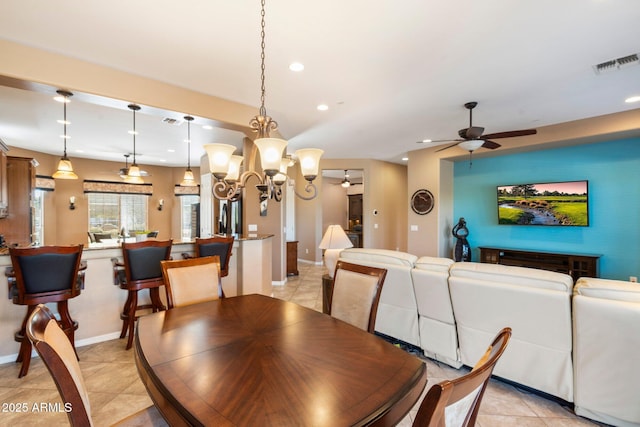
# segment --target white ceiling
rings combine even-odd
[[[544,126],[638,108],[638,104],[626,104],[623,99],[640,93],[640,66],[634,65],[596,76],[592,65],[640,52],[640,3],[636,0],[403,0],[326,0],[320,1],[272,0],[266,4],[266,107],[290,145],[289,151],[304,147],[324,148],[326,158],[370,158],[397,162],[409,151],[425,147],[416,140],[457,138],[457,130],[468,126],[467,101],[478,101],[473,122],[489,133]],[[107,2],[79,0],[0,0],[0,37],[256,107],[259,103],[260,2],[209,0],[114,0]],[[62,117],[62,106],[47,95],[10,88],[0,88],[0,136],[7,144],[50,153],[60,153],[62,126],[54,121]],[[119,109],[78,102],[69,103],[69,156],[123,160],[123,154],[132,150],[131,115],[124,101]],[[162,123],[160,116],[146,113],[143,107],[137,118],[139,164],[185,165],[186,161],[186,125],[173,126]],[[224,129],[202,130],[200,117],[192,127],[192,164],[200,159],[202,144],[215,141],[239,144],[242,134]],[[287,68],[294,61],[302,62],[306,69],[298,74]],[[330,106],[326,112],[315,110],[320,102]]]

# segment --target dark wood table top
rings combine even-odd
[[[326,315],[290,302],[254,294],[180,307],[140,317],[135,336],[135,357],[139,373],[157,407],[171,425],[260,426],[317,426],[394,425],[404,417],[417,401],[427,382],[426,366],[422,361],[378,337]]]

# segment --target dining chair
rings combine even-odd
[[[229,264],[232,253],[232,249],[234,241],[234,236],[214,236],[209,238],[196,238],[195,243],[195,257],[204,257],[216,255],[220,257],[220,265],[221,277],[227,277],[229,270]],[[182,258],[190,258],[191,256],[185,253]]]
[[[338,261],[336,267],[333,283],[333,292],[330,315],[335,318],[342,320],[368,332],[374,333],[378,305],[387,270],[380,268],[366,266]]]
[[[434,385],[429,389],[422,402],[413,423],[413,427],[435,427],[474,426],[484,393],[495,366],[506,348],[512,333],[511,328],[506,327],[499,332],[484,354],[468,374],[453,380],[446,380]]]
[[[164,284],[160,261],[169,260],[172,246],[172,240],[160,241],[156,239],[132,243],[122,243],[123,262],[121,263],[116,259],[112,260],[114,269],[114,276],[120,288],[127,291],[127,297],[121,315],[123,322],[120,338],[124,338],[128,333],[128,339],[126,349],[130,349],[132,345],[136,315],[139,310],[150,309],[154,312],[164,310],[165,307],[160,298],[159,287]],[[149,289],[150,304],[138,304],[138,292],[144,289]]]
[[[28,319],[26,331],[29,340],[51,374],[64,403],[68,419],[71,426],[92,426],[89,397],[79,363],[75,355],[74,349],[63,331],[55,320],[53,313],[44,305],[40,304],[34,308]],[[155,406],[151,406],[134,414],[115,424],[119,426],[168,426]]]
[[[214,256],[177,260],[161,261],[162,272],[164,281],[167,299],[167,304],[169,309],[176,307],[224,298],[224,292],[222,288],[220,269],[220,260],[218,256]]]
[[[82,281],[78,279],[83,245],[74,246],[45,246],[34,248],[9,248],[12,265],[12,274],[7,277],[14,304],[27,306],[27,310],[20,329],[14,335],[14,340],[21,344],[16,362],[23,362],[18,377],[26,376],[30,365],[32,347],[30,341],[24,337],[28,317],[39,303],[56,303],[61,325],[72,347],[75,348],[75,331],[78,327],[78,323],[72,319],[68,309],[68,300],[77,297],[81,292]]]

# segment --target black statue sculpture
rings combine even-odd
[[[466,238],[468,236],[469,232],[466,226],[466,222],[462,216],[454,227],[453,226],[452,233],[457,240],[454,252],[454,257],[455,261],[460,262],[460,261],[469,262],[471,261],[471,252],[469,244]]]

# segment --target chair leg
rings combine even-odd
[[[120,339],[125,338],[128,327],[128,315],[132,302],[132,296],[135,291],[127,291],[127,298],[123,307],[123,310],[120,316],[123,322]]]
[[[128,321],[128,334],[129,334],[127,343],[126,350],[129,350],[132,346],[136,316],[135,317],[136,312],[138,296],[138,291],[132,291],[131,294],[131,303],[129,309],[127,323]]]
[[[159,287],[155,287],[149,289],[152,308],[152,312],[162,311],[166,309],[166,308],[163,304],[160,298]]]
[[[80,360],[77,351],[75,347],[75,330],[77,326],[71,317],[68,308],[68,300],[64,300],[57,303],[58,313],[60,317],[60,324],[63,330],[67,336],[73,348],[76,355],[77,360]]]
[[[16,363],[23,362],[19,373],[18,378],[25,376],[28,372],[30,364],[32,347],[30,340],[26,336],[26,324],[29,317],[36,307],[35,305],[29,305],[27,308],[27,312],[23,320],[20,331],[17,332],[14,336],[15,340],[20,343],[20,347]]]

